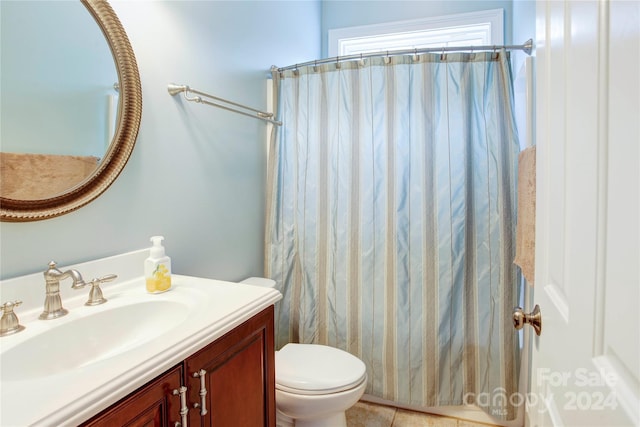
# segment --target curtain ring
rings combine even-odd
[[[414,52],[413,59],[414,62],[418,62],[419,60],[419,58],[417,52],[417,48],[414,48]]]
[[[341,67],[339,56],[336,56],[336,63],[335,65],[336,69],[340,69]]]
[[[318,71],[317,62],[317,60],[314,61],[313,71],[316,72]]]
[[[444,45],[442,48],[441,58],[440,56],[441,61],[442,61],[446,60],[445,49]]]
[[[362,67],[364,67],[365,63],[364,60],[363,55],[364,54],[360,53],[360,58],[359,65]]]
[[[295,68],[294,68],[293,72],[295,76],[298,76],[299,74],[298,64],[295,64]]]
[[[384,58],[385,64],[390,64],[391,62],[391,60],[389,56],[389,52],[387,49],[386,53],[385,60]]]

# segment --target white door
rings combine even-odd
[[[540,306],[542,314],[542,335],[534,338],[527,424],[534,426],[640,426],[640,293],[639,289],[640,191],[639,169],[640,159],[640,1],[566,1],[544,0],[537,2],[536,79],[537,203],[536,238],[536,272],[533,301]]]

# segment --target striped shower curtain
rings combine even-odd
[[[276,309],[276,348],[290,342],[327,344],[348,351],[365,361],[369,378],[367,393],[402,404],[425,407],[475,403],[499,419],[514,419],[517,388],[517,337],[510,320],[517,299],[517,272],[513,264],[516,204],[515,192],[518,144],[513,113],[512,84],[508,53],[502,52],[434,54],[387,57],[306,67],[290,71],[274,72],[278,117],[283,123],[270,142],[265,259],[266,276],[275,280],[284,297]]]

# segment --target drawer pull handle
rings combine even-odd
[[[200,408],[200,412],[201,416],[207,415],[206,400],[207,391],[206,388],[206,379],[205,377],[207,372],[203,368],[197,372],[193,373],[193,378],[200,378],[200,390],[199,394],[201,398],[201,402],[199,405],[198,403],[194,404],[194,408]]]
[[[189,410],[186,401],[186,397],[187,387],[182,386],[178,389],[173,389],[173,395],[180,395],[180,410],[181,422],[176,422],[174,427],[187,427],[187,415]]]

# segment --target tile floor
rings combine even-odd
[[[412,411],[360,401],[353,407],[346,412],[348,427],[490,427],[488,424],[475,423],[467,421],[435,415]]]

